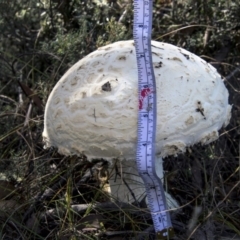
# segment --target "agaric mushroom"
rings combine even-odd
[[[102,158],[110,161],[114,158],[130,160],[135,160],[137,136],[137,121],[139,101],[138,96],[138,79],[135,49],[133,41],[121,41],[100,48],[82,59],[69,69],[56,85],[50,95],[46,105],[43,137],[46,147],[55,146],[60,153],[67,155],[75,154],[79,155],[84,154],[90,160],[94,158]],[[186,148],[197,143],[207,144],[217,139],[219,129],[228,124],[231,114],[231,107],[228,103],[228,92],[221,77],[217,72],[215,68],[197,56],[181,48],[169,44],[152,41],[152,57],[157,89],[157,122],[156,145],[156,157],[164,157],[185,152]],[[162,162],[157,161],[158,169],[162,168]],[[133,162],[132,167],[137,175],[136,166]],[[125,199],[124,195],[118,194],[121,199]],[[162,177],[162,169],[157,173]],[[138,194],[144,191],[143,186]],[[140,104],[145,103],[141,99]],[[141,178],[137,178],[141,183]]]

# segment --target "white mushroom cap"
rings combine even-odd
[[[45,110],[43,139],[46,147],[56,146],[59,152],[66,155],[75,154],[85,154],[89,159],[96,158],[113,159],[111,158],[135,159],[137,138],[138,82],[136,56],[133,41],[121,41],[102,47],[85,57],[68,70],[56,85],[50,95]],[[219,129],[228,124],[231,114],[231,107],[228,103],[228,92],[221,77],[213,67],[197,56],[181,48],[169,44],[152,41],[152,55],[157,88],[157,122],[156,145],[156,154],[161,156],[174,155],[185,151],[187,146],[191,146],[199,142],[206,144],[217,139]]]

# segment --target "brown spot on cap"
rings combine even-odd
[[[102,84],[102,89],[103,91],[110,92],[111,90],[111,85],[109,81],[107,82],[103,85]]]

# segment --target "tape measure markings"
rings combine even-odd
[[[167,239],[173,232],[170,216],[167,208],[164,190],[161,181],[157,176],[155,170],[155,144],[156,122],[157,115],[156,112],[156,84],[152,65],[151,46],[152,11],[152,0],[134,0],[134,23],[133,32],[136,51],[138,70],[138,86],[139,100],[138,123],[138,141],[136,158],[137,158],[138,171],[144,182],[146,188],[148,200],[148,204],[150,208],[155,230],[158,236],[162,239]]]

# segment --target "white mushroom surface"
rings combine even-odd
[[[55,86],[48,99],[45,112],[43,137],[46,147],[56,146],[59,152],[66,155],[77,154],[85,154],[89,159],[98,158],[110,159],[115,158],[131,160],[135,159],[137,138],[138,94],[138,79],[135,49],[133,41],[121,41],[100,48],[82,59],[69,69]],[[152,41],[152,57],[157,89],[157,122],[156,145],[156,155],[163,157],[185,152],[187,146],[191,146],[197,143],[207,144],[217,139],[219,129],[228,124],[231,114],[231,107],[228,103],[228,92],[221,77],[217,72],[215,68],[197,56],[181,48],[165,43]]]

